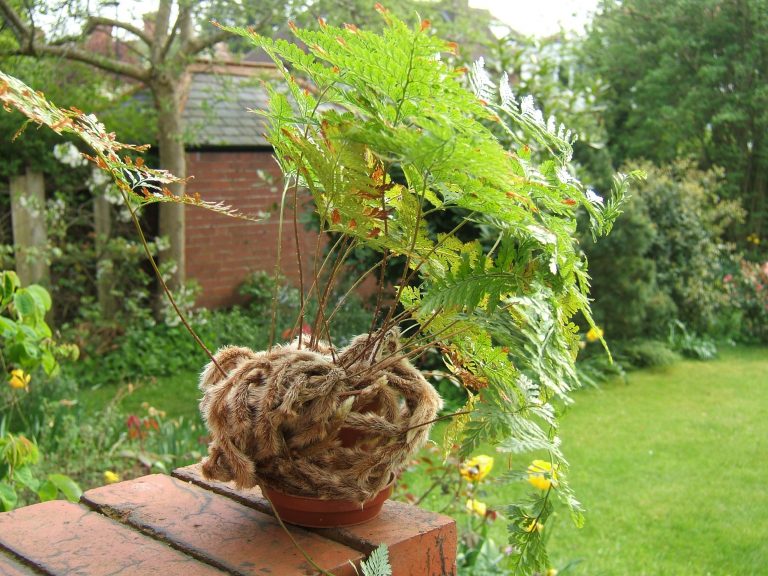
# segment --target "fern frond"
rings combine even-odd
[[[388,549],[386,545],[382,544],[371,552],[368,558],[360,564],[362,570],[363,576],[392,576],[392,569],[389,560]]]

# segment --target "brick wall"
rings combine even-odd
[[[186,188],[189,194],[199,193],[204,200],[225,203],[245,213],[255,214],[261,210],[273,213],[268,221],[256,223],[231,218],[198,208],[186,207],[186,239],[187,277],[196,279],[201,285],[202,293],[198,301],[199,306],[214,308],[228,306],[241,301],[237,289],[248,273],[259,270],[273,271],[277,252],[278,230],[278,206],[282,189],[282,177],[270,151],[223,151],[195,151],[187,154],[187,174],[194,176]],[[286,222],[283,230],[282,271],[294,285],[298,285],[298,267],[295,256],[295,245],[292,221],[292,211],[286,209]],[[317,235],[300,225],[300,243],[303,256],[305,279],[311,272],[311,264],[316,244]],[[259,171],[272,176],[272,183],[267,182],[258,175]]]

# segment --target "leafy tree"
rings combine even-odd
[[[682,156],[693,155],[703,167],[722,166],[725,170],[724,190],[729,197],[740,198],[748,213],[746,223],[747,231],[759,234],[765,230],[768,214],[766,199],[768,192],[768,123],[768,0],[604,0],[594,21],[587,44],[587,59],[595,73],[606,80],[610,87],[605,99],[609,144],[618,165],[629,158],[645,157],[659,164]]]
[[[13,38],[3,35],[2,46],[5,55],[61,58],[87,64],[149,89],[157,116],[157,141],[161,167],[183,179],[186,175],[181,103],[184,96],[184,77],[189,66],[197,56],[224,38],[226,33],[206,23],[214,16],[226,23],[251,23],[257,28],[263,28],[273,21],[284,3],[271,0],[260,2],[229,2],[222,0],[202,2],[158,0],[156,10],[147,21],[149,25],[142,28],[131,20],[105,17],[102,10],[82,0],[70,0],[55,9],[55,13],[64,15],[56,22],[53,7],[48,2],[32,1],[25,3],[24,10],[14,0],[0,0],[0,12],[4,20],[4,27],[12,31]],[[172,286],[178,287],[185,276],[184,247],[184,205],[165,202],[160,209],[160,234],[170,238],[170,248],[162,255],[175,261],[177,266],[172,276]],[[126,56],[111,50],[102,51],[87,48],[82,42],[95,30],[104,28],[117,31],[128,39],[123,44],[127,51]],[[170,190],[175,196],[184,197],[184,181],[180,180],[169,184]],[[116,12],[125,13],[126,3],[115,2]]]

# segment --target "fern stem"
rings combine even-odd
[[[150,250],[145,236],[142,229],[135,210],[131,205],[128,197],[122,187],[118,187],[125,203],[128,208],[133,223],[138,235],[144,251],[157,278],[164,292],[170,303],[183,325],[220,373],[226,378],[227,374],[219,364],[211,352],[188,322],[186,317],[179,308],[172,293],[168,287]]]

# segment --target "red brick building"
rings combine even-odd
[[[246,214],[270,212],[272,217],[258,223],[226,217],[203,209],[188,207],[186,214],[186,243],[187,277],[198,281],[203,289],[198,305],[212,308],[230,305],[239,302],[238,288],[249,273],[259,270],[273,271],[277,253],[279,204],[284,181],[264,135],[265,129],[262,118],[246,110],[265,108],[267,95],[261,84],[266,76],[274,76],[275,68],[258,62],[233,65],[198,65],[192,70],[184,115],[188,145],[187,174],[193,177],[186,190],[191,194],[199,193],[204,200],[224,203]],[[295,258],[296,250],[291,211],[287,205],[283,230],[281,271],[291,281],[297,285],[299,268]],[[317,234],[300,227],[299,239],[303,256],[305,278],[311,274],[311,256],[316,250]]]

